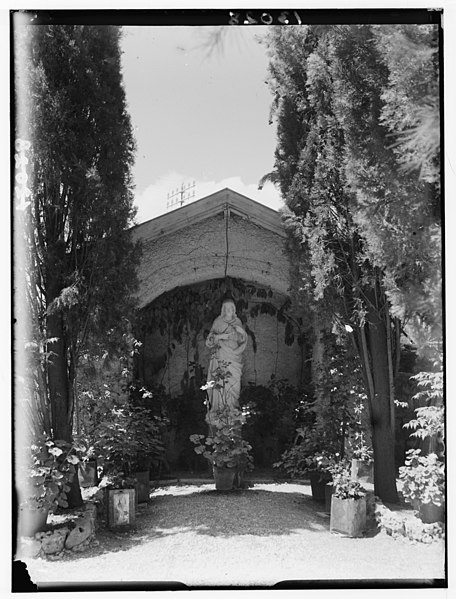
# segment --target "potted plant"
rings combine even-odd
[[[434,453],[423,456],[420,449],[412,449],[407,451],[405,465],[399,468],[399,478],[402,483],[402,494],[405,500],[412,505],[415,509],[419,510],[419,515],[423,522],[430,523],[436,522],[444,520],[445,501],[445,467],[443,461]]]
[[[337,471],[333,469],[333,485],[334,489],[331,501],[330,532],[335,533],[339,533],[351,537],[355,537],[362,536],[366,526],[366,503],[365,492],[358,481],[354,481],[351,477],[348,467],[342,467]]]
[[[325,451],[321,451],[309,456],[305,459],[306,470],[310,480],[313,500],[322,503],[327,503],[328,494],[332,493],[332,481],[333,477],[332,472],[333,468],[339,463],[340,457],[338,453],[332,453]]]
[[[202,454],[212,465],[215,482],[217,490],[231,490],[234,486],[238,486],[244,472],[253,469],[253,460],[251,454],[251,445],[242,438],[242,426],[245,420],[242,411],[226,406],[217,412],[217,416],[208,435],[195,434],[190,436],[191,442],[195,445],[194,450],[197,454]]]
[[[99,423],[98,438],[95,444],[98,459],[103,465],[103,473],[107,475],[115,473],[116,481],[122,472],[125,477],[136,478],[137,492],[135,497],[136,501],[149,501],[149,469],[152,464],[157,464],[165,450],[161,438],[162,420],[150,414],[149,410],[143,407],[127,405],[113,408],[107,418]]]
[[[136,479],[132,477],[127,476],[124,472],[113,469],[105,475],[100,483],[99,487],[105,490],[105,495],[106,521],[109,528],[115,530],[128,530],[134,527],[136,514],[135,510],[136,500]]]
[[[44,435],[39,435],[31,444],[30,462],[28,468],[22,472],[24,487],[19,507],[18,536],[32,536],[46,525],[47,517],[50,510],[58,506],[67,507],[66,493],[70,490],[70,484],[76,472],[76,467],[80,460],[85,448],[59,440],[54,440]]]

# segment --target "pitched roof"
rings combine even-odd
[[[200,221],[214,216],[226,210],[250,221],[281,236],[286,237],[279,212],[228,188],[225,188],[201,199],[133,227],[132,232],[137,239],[153,239],[169,234]]]

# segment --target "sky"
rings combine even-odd
[[[228,187],[277,210],[283,205],[278,190],[268,182],[259,192],[258,183],[261,177],[273,169],[277,127],[269,122],[272,95],[267,84],[268,57],[264,43],[259,43],[266,33],[266,27],[225,27],[223,44],[211,50],[210,37],[222,28],[193,26],[157,27],[123,27],[122,52],[122,72],[128,107],[137,144],[136,161],[133,170],[138,224],[168,211],[168,195],[189,184],[194,195],[187,203]]]

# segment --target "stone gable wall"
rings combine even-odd
[[[241,279],[269,287],[286,294],[289,287],[289,262],[284,250],[284,242],[283,237],[235,214],[230,214],[228,232],[223,212],[216,215],[169,234],[143,240],[143,255],[139,270],[140,283],[139,300],[141,306],[145,306],[166,291],[179,287],[226,276]]]

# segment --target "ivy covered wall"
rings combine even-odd
[[[145,383],[151,386],[161,385],[172,397],[183,393],[196,373],[196,385],[205,380],[210,353],[204,342],[214,319],[220,312],[222,298],[227,291],[234,297],[237,307],[237,312],[250,338],[244,354],[243,387],[249,384],[266,385],[274,374],[275,378],[286,379],[293,385],[300,386],[302,382],[305,337],[301,321],[293,316],[289,300],[282,294],[265,287],[236,279],[223,278],[175,289],[162,295],[143,310],[140,327],[136,334],[142,345],[138,361],[138,374]]]

